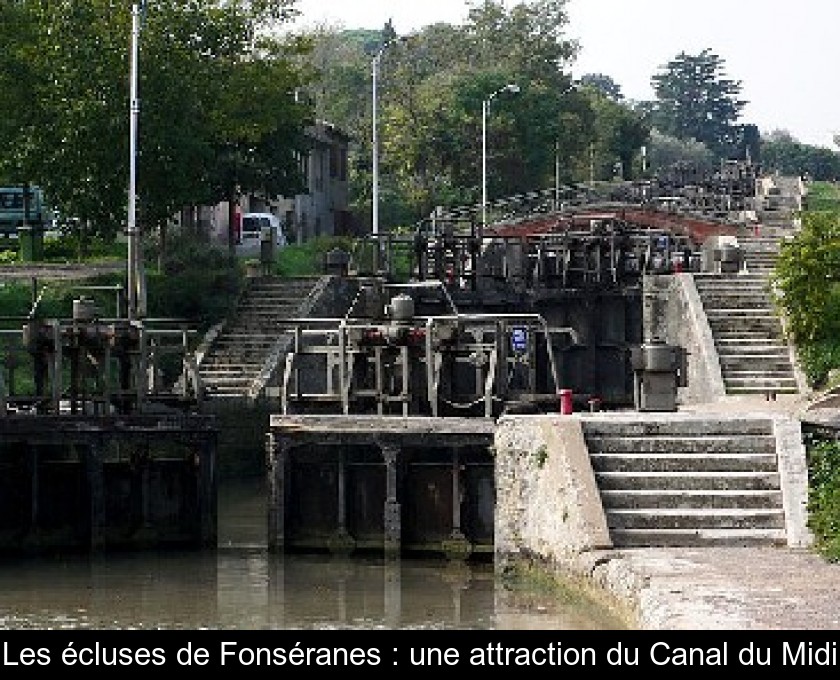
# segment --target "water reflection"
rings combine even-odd
[[[251,484],[225,489],[220,498],[219,550],[206,552],[122,554],[91,558],[6,560],[0,566],[0,628],[239,629],[386,629],[409,628],[442,629],[622,629],[622,622],[609,611],[589,601],[570,601],[544,589],[498,582],[490,564],[464,565],[431,560],[348,559],[326,556],[287,556],[271,554],[265,548],[264,496]]]

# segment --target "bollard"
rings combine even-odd
[[[564,415],[572,414],[573,410],[572,391],[573,390],[564,388],[559,391],[560,403],[560,413]]]
[[[601,410],[601,399],[597,397],[593,397],[588,400],[588,404],[589,406],[590,412],[597,412]]]

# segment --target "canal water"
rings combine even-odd
[[[626,627],[617,613],[570,584],[557,584],[545,579],[501,580],[494,575],[492,564],[456,565],[444,561],[407,559],[396,560],[277,555],[266,551],[265,489],[259,479],[222,483],[219,498],[219,548],[215,551],[134,553],[87,557],[0,560],[0,629],[175,629],[179,630],[380,629],[620,630]]]

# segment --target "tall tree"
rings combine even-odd
[[[708,48],[695,55],[682,52],[664,66],[651,79],[656,98],[654,105],[654,125],[661,131],[682,140],[694,139],[706,145],[720,158],[736,156],[740,131],[736,125],[746,101],[739,98],[742,87],[741,82],[726,77],[724,60]]]
[[[644,116],[604,92],[599,85],[583,85],[582,89],[587,97],[594,116],[593,128],[594,138],[591,145],[589,162],[595,179],[604,179],[619,174],[622,179],[629,179],[636,173],[636,160],[641,148],[649,139],[650,127]]]
[[[276,37],[275,29],[291,15],[295,0],[158,0],[149,4],[140,34],[138,186],[140,217],[147,228],[161,224],[179,207],[213,201],[230,194],[229,184],[219,180],[229,166],[224,162],[235,155],[248,170],[237,175],[237,186],[245,190],[272,189],[295,183],[296,155],[303,147],[303,126],[310,116],[308,109],[295,103],[294,90],[307,76],[290,57],[306,45]],[[66,213],[92,222],[99,233],[113,237],[125,222],[128,172],[130,3],[110,0],[18,0],[0,4],[0,33],[11,49],[0,50],[0,84],[27,78],[0,97],[0,140],[5,151],[0,158],[0,174],[27,179],[42,185]],[[19,96],[26,96],[27,106],[20,106]]]
[[[587,73],[580,77],[579,82],[580,84],[601,92],[605,96],[615,101],[622,101],[624,98],[620,87],[613,78],[608,75],[600,73]]]
[[[769,171],[776,171],[781,174],[795,176],[806,176],[814,180],[831,181],[840,180],[840,154],[831,149],[802,143],[786,130],[775,130],[762,138],[760,147],[762,166]]]

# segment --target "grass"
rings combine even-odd
[[[281,276],[291,277],[316,275],[324,272],[324,258],[329,251],[335,248],[339,248],[349,252],[352,246],[350,239],[335,237],[320,237],[299,245],[289,245],[279,251],[274,267],[274,273]]]
[[[832,182],[824,182],[813,182],[808,185],[808,192],[806,198],[806,209],[810,211],[840,211],[840,184]]]

